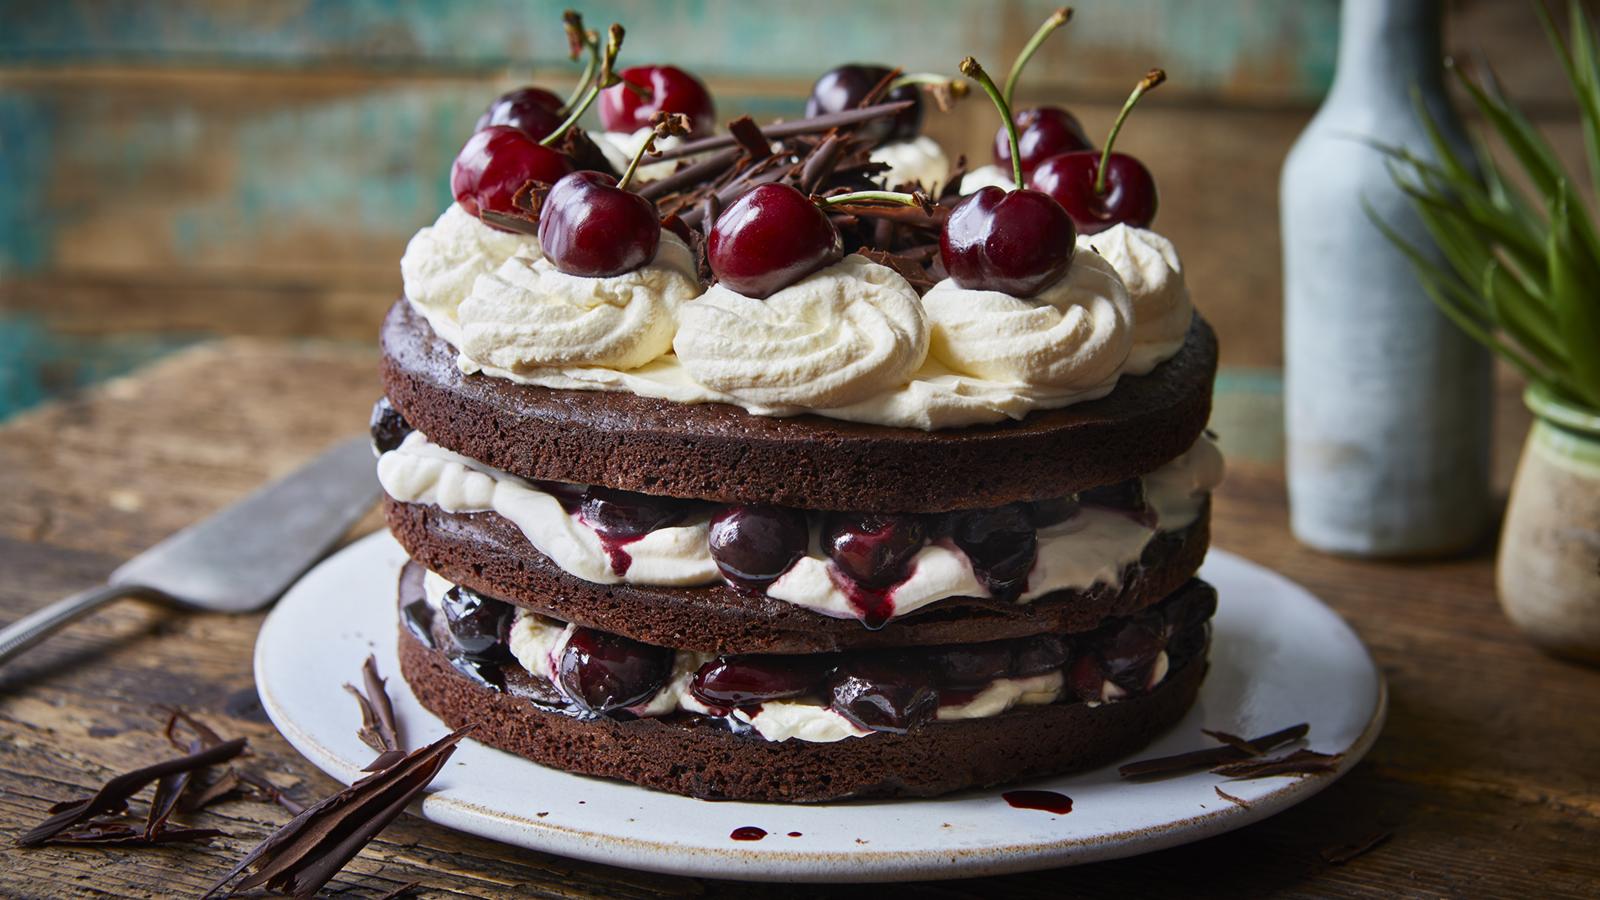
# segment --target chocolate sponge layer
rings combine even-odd
[[[616,392],[551,390],[458,370],[455,352],[403,298],[392,307],[382,327],[382,375],[386,393],[408,421],[438,444],[495,467],[529,478],[599,485],[660,495],[734,502],[764,502],[813,509],[926,512],[997,506],[1013,501],[1052,498],[1148,473],[1180,455],[1196,441],[1209,417],[1218,346],[1212,329],[1196,314],[1183,349],[1148,375],[1123,378],[1108,397],[1056,410],[1034,412],[1020,421],[930,432],[844,422],[808,415],[785,418],[755,416],[727,404],[681,404]]]
[[[664,791],[709,799],[779,802],[816,802],[861,798],[922,797],[1094,767],[1138,750],[1181,718],[1194,701],[1207,664],[1199,657],[1174,671],[1150,694],[1091,708],[1080,702],[1020,707],[991,718],[932,723],[905,735],[881,733],[829,743],[767,741],[756,735],[735,734],[691,717],[622,721],[606,718],[583,720],[542,709],[528,700],[481,686],[457,671],[442,652],[429,648],[402,626],[398,642],[402,673],[420,702],[452,727],[476,724],[472,738],[547,766],[581,774],[617,779]]]

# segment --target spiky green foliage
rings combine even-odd
[[[1476,79],[1450,67],[1530,189],[1524,190],[1480,143],[1472,159],[1462,158],[1420,101],[1415,106],[1438,159],[1429,161],[1402,148],[1379,146],[1391,159],[1391,175],[1408,197],[1445,261],[1404,239],[1392,226],[1373,217],[1376,224],[1410,260],[1426,292],[1451,320],[1518,368],[1528,379],[1567,401],[1600,413],[1600,233],[1574,182],[1537,129],[1504,95],[1492,78]],[[1564,43],[1542,3],[1536,8],[1578,101],[1591,183],[1600,194],[1600,53],[1593,27],[1576,0],[1570,0],[1571,38]]]

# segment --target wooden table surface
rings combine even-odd
[[[1298,546],[1288,535],[1281,469],[1236,461],[1216,499],[1215,542],[1306,584],[1345,616],[1366,640],[1390,683],[1389,723],[1369,757],[1347,777],[1303,805],[1242,831],[1147,856],[1061,871],[901,887],[932,896],[1211,895],[1596,896],[1600,883],[1600,672],[1545,658],[1524,644],[1499,613],[1492,586],[1491,539],[1471,558],[1406,565],[1333,559]],[[43,406],[0,425],[0,622],[97,581],[125,558],[358,428],[377,389],[372,352],[357,345],[231,340],[196,347],[62,404]],[[166,755],[158,705],[182,705],[229,735],[248,735],[260,767],[295,798],[308,803],[338,789],[278,736],[262,714],[251,681],[251,652],[260,617],[183,614],[129,600],[68,629],[0,672],[0,892],[10,897],[197,895],[288,815],[276,807],[236,800],[190,818],[229,835],[210,846],[149,849],[16,848],[10,840],[59,800],[88,794],[108,776]],[[635,872],[514,849],[403,816],[335,879],[328,892],[372,897],[417,880],[427,896],[777,895],[784,889]],[[1387,843],[1340,866],[1324,862],[1320,851],[1361,840],[1380,830],[1393,833]],[[1514,449],[1525,423],[1507,386],[1496,452]]]

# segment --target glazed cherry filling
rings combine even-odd
[[[827,707],[861,728],[901,734],[934,721],[941,706],[963,706],[996,681],[1064,673],[1061,702],[1118,700],[1149,692],[1171,672],[1203,654],[1208,637],[1208,622],[1216,608],[1216,592],[1209,584],[1194,578],[1163,601],[1133,616],[1110,619],[1093,631],[1075,634],[1044,634],[1016,639],[959,645],[801,655],[724,655],[703,663],[690,679],[688,694],[711,711],[702,717],[739,730],[745,727],[730,715],[736,709],[755,716],[764,703],[797,700]],[[436,616],[423,599],[409,603],[403,617],[416,637],[447,654],[458,669],[482,684],[575,716],[631,718],[671,680],[675,651],[588,628],[576,628],[556,661],[555,684],[512,661],[506,640],[514,608],[458,586],[445,594],[442,616]]]
[[[1144,479],[1138,477],[1062,497],[985,509],[923,514],[856,512],[813,512],[764,504],[723,504],[543,480],[530,485],[556,498],[569,515],[575,515],[596,533],[616,575],[625,575],[633,562],[627,547],[659,529],[709,521],[708,551],[725,582],[736,589],[765,593],[812,549],[814,528],[817,545],[828,560],[828,574],[866,628],[880,628],[896,615],[895,591],[915,575],[917,554],[933,543],[958,549],[972,566],[973,573],[992,598],[1014,602],[1024,593],[1038,557],[1038,531],[1070,521],[1088,508],[1118,512],[1153,530],[1159,526],[1157,510],[1148,500]],[[395,449],[412,428],[384,397],[372,411],[372,439],[380,452]]]

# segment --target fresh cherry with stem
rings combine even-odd
[[[483,218],[485,212],[509,216],[517,213],[512,198],[529,181],[553,184],[575,169],[569,157],[551,148],[579,119],[603,87],[616,81],[612,69],[624,35],[621,25],[612,24],[599,73],[586,92],[584,100],[549,134],[539,139],[508,125],[492,125],[471,136],[453,163],[451,177],[452,194],[464,210],[475,217]],[[491,221],[490,227],[501,228]]]
[[[620,72],[620,83],[604,91],[601,97],[600,116],[605,128],[610,131],[633,132],[650,125],[654,116],[660,113],[674,113],[688,116],[693,134],[708,134],[715,125],[715,108],[710,93],[700,81],[687,72],[672,65],[632,66]]]
[[[1056,200],[1038,191],[1024,189],[1016,127],[1007,104],[988,75],[971,56],[961,62],[961,72],[979,83],[999,110],[1013,150],[1012,168],[1016,189],[1010,192],[995,186],[986,187],[965,198],[951,213],[941,233],[941,259],[951,279],[961,288],[996,291],[1022,298],[1033,296],[1065,275],[1075,251],[1076,231],[1072,219]]]
[[[1031,173],[1036,166],[1049,157],[1066,152],[1091,149],[1092,145],[1078,120],[1066,110],[1052,105],[1018,111],[1013,115],[1018,134],[1021,167],[1024,173]],[[1015,87],[1025,66],[1050,35],[1071,20],[1072,8],[1064,7],[1058,9],[1042,23],[1015,59],[1007,76],[1002,94],[1008,108],[1012,108]],[[995,133],[993,155],[995,163],[1002,167],[1012,167],[1012,148],[1008,131],[1003,126]]]
[[[706,250],[708,262],[718,282],[745,296],[762,299],[843,258],[843,246],[840,234],[822,210],[796,188],[775,181],[752,189],[722,211],[710,230]]]
[[[1114,143],[1127,116],[1142,96],[1166,79],[1162,69],[1151,69],[1135,87],[1116,118],[1101,152],[1083,151],[1065,153],[1043,161],[1033,173],[1029,184],[1035,189],[1050,194],[1065,208],[1083,233],[1094,234],[1120,223],[1146,228],[1155,216],[1158,205],[1158,194],[1154,178],[1146,167],[1131,155],[1113,152]]]
[[[601,172],[579,171],[564,176],[551,189],[540,207],[538,234],[542,250],[559,272],[584,277],[610,277],[637,270],[654,259],[661,237],[660,217],[654,202],[628,189],[643,156],[653,150],[657,137],[688,133],[688,119],[681,115],[660,114],[651,134],[640,146],[620,180]]]
[[[525,86],[505,93],[494,100],[477,121],[474,130],[479,131],[494,125],[510,126],[524,132],[536,140],[543,138],[558,127],[563,120],[563,100],[548,90],[534,86]]]

